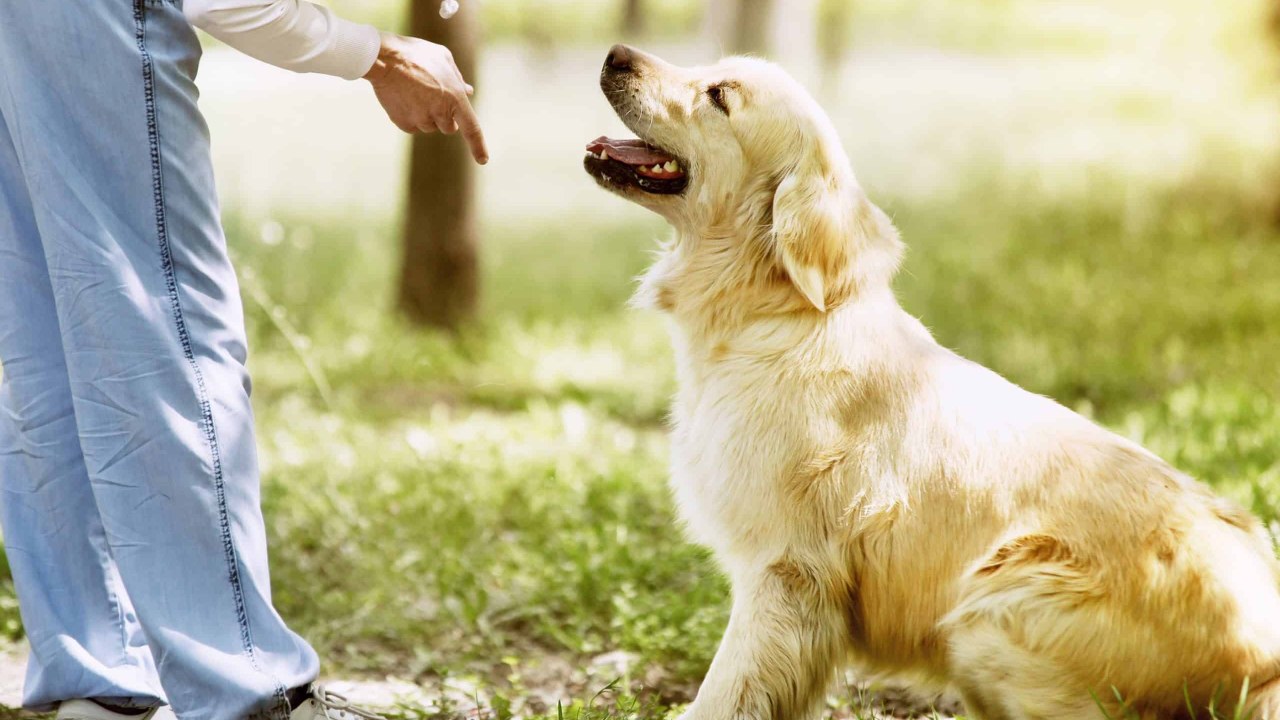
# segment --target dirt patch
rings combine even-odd
[[[558,701],[568,706],[575,697],[601,709],[615,706],[609,692],[599,692],[614,678],[627,677],[634,669],[634,658],[627,653],[615,652],[599,656],[583,669],[562,658],[548,655],[531,664],[522,664],[521,676],[509,695],[497,701],[481,681],[462,677],[440,678],[422,684],[394,677],[338,680],[326,680],[325,687],[357,704],[390,712],[397,717],[436,718],[443,720],[477,720],[494,717],[495,703],[516,717],[555,712]],[[910,718],[951,720],[961,709],[953,697],[918,693],[903,685],[886,685],[868,688],[848,679],[846,696],[837,700],[827,717],[832,720]],[[24,648],[0,649],[0,720],[38,717],[20,709],[27,654]],[[646,677],[644,681],[660,681],[657,677]]]

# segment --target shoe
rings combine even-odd
[[[291,713],[290,720],[387,720],[383,716],[369,710],[353,706],[345,697],[328,691],[321,684],[313,684],[310,689],[308,697]]]
[[[104,707],[91,700],[77,699],[60,703],[56,715],[56,720],[177,720],[176,715],[168,705],[158,706],[137,714],[128,714],[115,712]]]

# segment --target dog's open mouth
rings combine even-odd
[[[600,180],[616,187],[635,187],[642,191],[654,194],[678,194],[685,190],[688,180],[685,168],[679,159],[672,154],[638,139],[613,139],[602,136],[587,145],[584,166],[588,172]]]

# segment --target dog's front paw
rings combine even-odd
[[[695,701],[683,710],[679,715],[675,716],[674,720],[726,720],[731,716],[724,713],[723,718],[712,713],[708,713],[705,708],[706,702],[701,705]]]
[[[769,720],[770,713],[762,713],[758,710],[753,710],[727,704],[718,706],[712,703],[706,702],[701,703],[695,702],[674,718],[674,720]]]

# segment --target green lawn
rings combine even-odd
[[[557,714],[555,699],[585,703],[607,686],[596,708],[635,701],[644,709],[622,714],[649,718],[691,698],[726,620],[727,589],[704,552],[683,542],[665,486],[664,407],[675,383],[661,319],[625,307],[633,276],[643,269],[662,224],[633,214],[618,222],[489,222],[484,229],[486,293],[482,318],[458,337],[410,329],[391,315],[396,234],[391,222],[247,221],[232,215],[227,226],[246,296],[276,595],[280,611],[322,652],[329,674],[392,675],[433,688],[467,686],[492,707]],[[1074,190],[1046,190],[1032,177],[974,164],[956,190],[931,196],[876,194],[904,231],[911,250],[897,286],[902,300],[947,345],[1138,440],[1280,526],[1280,233],[1266,209],[1266,187],[1236,182],[1220,164],[1175,183],[1143,183],[1098,171]],[[11,594],[0,605],[9,635],[20,637]],[[440,711],[404,710],[408,716],[449,716],[469,704],[457,699]],[[633,659],[622,672],[599,657],[616,650]],[[832,702],[857,705],[851,690]]]
[[[488,226],[485,233],[488,296],[482,320],[457,339],[412,330],[389,318],[392,233],[293,223],[264,229],[231,222],[233,244],[246,278],[278,602],[283,613],[314,641],[333,665],[354,672],[386,672],[428,682],[442,675],[475,677],[495,692],[518,699],[551,657],[587,669],[594,657],[617,649],[638,658],[622,686],[686,701],[710,658],[726,618],[726,589],[703,552],[682,542],[666,492],[663,406],[674,385],[664,332],[657,317],[627,309],[623,303],[660,227],[652,223]],[[951,196],[919,200],[880,198],[901,226],[912,250],[898,285],[903,304],[923,318],[943,343],[1148,445],[1174,463],[1248,505],[1276,526],[1280,479],[1280,233],[1266,221],[1255,192],[1206,175],[1172,187],[1142,187],[1099,174],[1080,192],[1045,196],[1026,182],[992,171]],[[573,670],[568,690],[589,695],[616,678]]]

